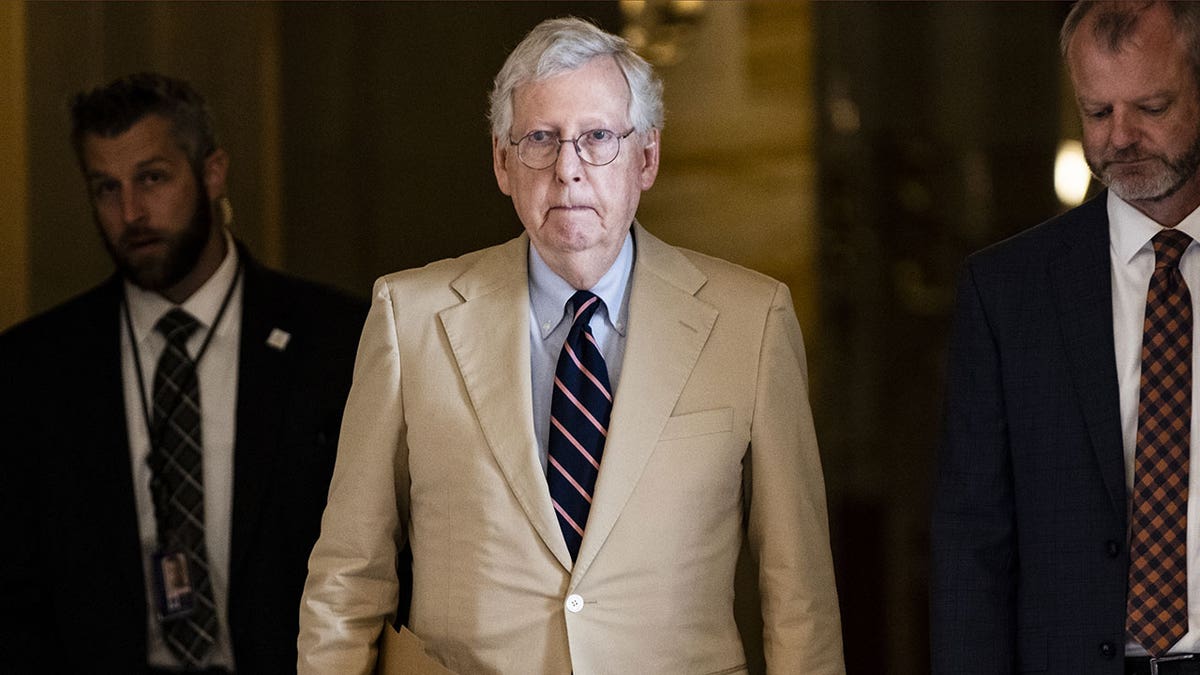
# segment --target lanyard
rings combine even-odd
[[[150,417],[150,407],[146,399],[146,389],[145,378],[142,374],[142,354],[139,353],[137,336],[133,334],[133,321],[130,317],[130,301],[122,288],[121,314],[125,316],[125,328],[130,336],[130,348],[133,358],[133,372],[138,376],[138,398],[142,403],[142,418],[146,426],[146,436],[150,441],[150,453],[154,452],[154,448],[159,440]],[[221,302],[221,309],[218,309],[216,318],[212,319],[212,326],[209,330],[209,334],[204,336],[204,340],[193,361],[192,377],[199,377],[200,360],[209,349],[209,345],[221,324],[221,320],[229,307],[229,300],[233,300],[233,293],[241,278],[241,261],[238,261],[238,269],[234,270],[233,281]]]

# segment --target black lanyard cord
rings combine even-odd
[[[166,508],[166,495],[164,490],[156,489],[156,485],[161,479],[161,468],[156,471],[153,458],[165,426],[156,430],[152,420],[145,390],[144,376],[142,372],[140,354],[132,324],[128,298],[123,286],[122,314],[129,339],[135,373],[137,380],[142,416],[147,432],[150,450],[146,460],[151,468],[151,492],[156,514],[164,513]],[[239,260],[234,277],[224,297],[212,324],[193,361],[192,378],[197,378],[199,365],[219,327],[241,278],[243,266]],[[158,537],[160,546],[166,546],[161,530]],[[190,384],[190,380],[181,384],[180,391]],[[178,405],[183,397],[177,396],[174,406]],[[161,528],[163,518],[155,517]],[[169,417],[169,411],[164,417]]]

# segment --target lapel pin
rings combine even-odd
[[[291,334],[278,328],[274,328],[266,340],[266,344],[270,347],[276,350],[281,351],[285,350],[290,340]]]

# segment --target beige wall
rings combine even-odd
[[[4,207],[0,212],[0,330],[23,318],[29,310],[30,289],[29,268],[28,171],[28,146],[26,120],[26,81],[25,58],[26,25],[24,5],[18,2],[0,3],[0,91],[7,92],[0,100],[0,179],[0,202]]]
[[[654,188],[644,196],[638,216],[667,241],[725,258],[780,279],[789,285],[808,341],[816,339],[818,280],[815,266],[817,249],[816,168],[813,134],[815,108],[811,74],[812,29],[809,4],[797,2],[708,3],[701,19],[683,42],[683,56],[677,64],[659,68],[665,82],[666,122],[663,137],[662,171]]]

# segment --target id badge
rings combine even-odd
[[[159,621],[170,621],[189,616],[194,610],[195,596],[191,583],[187,557],[183,552],[173,551],[157,551],[152,558],[152,566],[155,579],[156,603]]]

